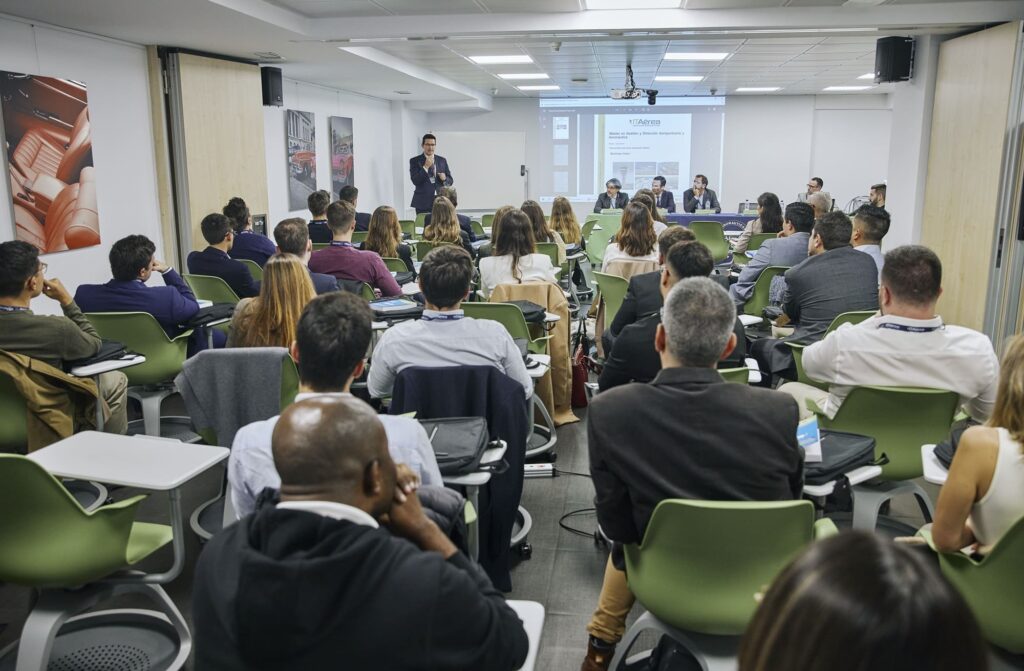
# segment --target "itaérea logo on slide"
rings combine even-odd
[[[661,120],[655,119],[631,118],[629,121],[630,125],[634,126],[653,127],[661,125]]]

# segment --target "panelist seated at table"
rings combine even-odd
[[[47,265],[39,261],[39,250],[32,244],[22,241],[0,242],[0,350],[29,357],[62,370],[67,362],[95,356],[103,342],[92,325],[86,318],[59,279],[45,277]],[[99,375],[99,395],[109,410],[103,426],[108,433],[125,433],[127,426],[127,378],[121,371],[112,371]],[[42,294],[59,303],[64,316],[35,315],[30,308],[31,300]]]
[[[599,195],[592,211],[599,214],[603,209],[623,209],[629,200],[628,194],[621,191],[621,182],[615,178],[611,178],[606,183],[606,192]]]
[[[656,176],[652,181],[652,185],[651,189],[655,196],[655,204],[657,208],[663,209],[670,213],[676,213],[676,206],[673,192],[666,190],[666,179],[662,176]]]
[[[187,258],[187,265],[190,273],[218,277],[225,281],[239,298],[257,296],[260,290],[260,282],[254,279],[248,267],[243,263],[230,257],[229,253],[235,241],[235,235],[229,219],[222,214],[212,213],[203,218],[201,225],[202,235],[209,245],[204,250],[191,252]]]
[[[143,235],[131,235],[115,242],[110,251],[109,258],[113,279],[104,284],[80,285],[75,293],[75,301],[84,312],[145,312],[154,316],[169,338],[175,338],[186,329],[181,325],[189,321],[200,309],[193,292],[174,269],[156,259],[154,243]],[[207,348],[208,338],[206,329],[196,329],[190,339],[188,348],[190,355]],[[214,347],[223,347],[227,338],[222,331],[213,329]],[[165,286],[152,286],[146,285],[155,271],[161,275]]]
[[[504,671],[520,668],[528,655],[528,639],[522,622],[476,563],[469,560],[425,514],[416,491],[415,476],[392,459],[382,421],[369,405],[353,397],[317,397],[296,402],[283,412],[272,434],[273,463],[280,476],[280,500],[229,526],[208,542],[197,563],[193,604],[196,668],[228,671],[347,669],[417,670],[422,669],[482,669]]]
[[[715,213],[721,213],[721,207],[714,191],[707,188],[708,184],[708,178],[701,174],[697,174],[694,178],[692,188],[688,189],[684,192],[684,211],[688,213],[694,213],[700,210],[714,210]]]

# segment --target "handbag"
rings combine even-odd
[[[868,465],[881,465],[888,463],[888,459],[883,453],[876,462],[874,455],[875,439],[868,436],[824,429],[820,433],[823,461],[805,465],[804,478],[805,483],[811,485],[821,485],[831,481],[858,467]]]
[[[419,421],[426,431],[434,451],[441,474],[454,476],[480,471],[480,461],[485,450],[493,446],[489,439],[489,431],[486,419],[481,417],[457,417]],[[486,469],[494,472],[499,472],[504,469],[498,467]]]
[[[546,317],[546,311],[544,307],[527,300],[515,300],[507,302],[520,308],[527,323],[540,324],[544,324]]]
[[[589,379],[590,362],[589,357],[590,344],[587,336],[585,319],[581,319],[576,333],[573,338],[573,349],[571,365],[572,378],[571,401],[571,407],[576,408],[587,407],[588,403],[585,385]]]
[[[65,362],[65,369],[69,371],[73,368],[94,364],[111,360],[121,359],[136,353],[127,350],[125,345],[119,341],[107,340],[102,340],[101,346],[97,353],[89,357],[77,360]]]
[[[201,309],[187,321],[182,325],[189,328],[201,328],[212,322],[230,318],[232,317],[237,305],[230,303],[216,303]]]

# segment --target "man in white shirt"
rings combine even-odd
[[[419,286],[425,298],[425,309],[420,320],[403,322],[387,330],[374,349],[368,380],[369,394],[375,398],[390,396],[397,376],[405,368],[416,366],[434,367],[484,365],[494,366],[521,384],[527,398],[533,394],[533,385],[519,349],[504,326],[497,321],[466,318],[460,305],[469,295],[474,268],[470,255],[460,246],[446,245],[434,249],[425,258],[419,272]]]
[[[786,383],[779,388],[796,397],[803,417],[809,416],[804,399],[813,399],[830,418],[834,416],[853,387],[869,385],[922,387],[958,392],[966,410],[974,420],[984,421],[993,409],[998,384],[998,359],[987,336],[971,329],[945,324],[934,311],[941,292],[941,262],[935,253],[923,246],[910,245],[896,248],[885,255],[879,294],[880,313],[856,325],[846,324],[803,351],[803,366],[809,378],[830,384],[828,392],[802,383]]]
[[[853,217],[853,232],[851,238],[851,244],[856,250],[867,254],[873,258],[877,266],[880,278],[884,260],[880,247],[880,243],[889,230],[890,224],[890,215],[885,209],[871,205],[863,205],[855,213]]]
[[[364,371],[363,356],[370,344],[372,314],[365,300],[353,294],[336,291],[318,297],[309,303],[303,312],[298,325],[296,340],[291,347],[291,354],[297,363],[300,379],[300,389],[296,401],[322,396],[351,397],[350,386]],[[228,473],[233,506],[239,519],[253,512],[259,493],[266,488],[279,489],[281,480],[274,464],[271,447],[271,437],[278,421],[276,417],[250,424],[239,430],[234,439],[228,465]],[[419,478],[422,484],[442,486],[442,479],[429,438],[419,421],[403,417],[381,416],[388,442],[389,451],[395,461],[407,465]]]

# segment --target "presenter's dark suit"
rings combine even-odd
[[[706,188],[704,191],[700,200],[696,199],[693,189],[687,189],[684,193],[684,211],[688,213],[695,213],[697,209],[714,209],[716,213],[721,213],[721,207],[714,191]]]
[[[787,289],[784,301],[784,311],[796,325],[794,333],[787,340],[807,343],[820,340],[835,317],[844,312],[878,310],[878,269],[871,257],[848,246],[834,249],[809,258],[785,272]],[[865,263],[864,256],[871,263]]]
[[[593,212],[599,214],[602,209],[623,209],[629,201],[628,194],[622,191],[618,192],[613,205],[611,199],[607,192],[601,193],[598,197],[594,207]]]
[[[445,186],[451,186],[454,182],[452,174],[445,158],[434,154],[434,164],[429,171],[424,171],[425,155],[421,154],[411,158],[409,162],[410,178],[415,187],[411,205],[418,213],[431,212],[433,201],[440,189]],[[434,184],[429,180],[438,173],[444,173],[446,178],[443,183],[435,179]]]
[[[716,370],[697,368],[673,368],[662,370],[650,384],[630,384],[596,395],[586,416],[591,475],[595,486],[597,517],[603,531],[613,540],[622,543],[639,543],[655,507],[664,499],[772,501],[798,499],[802,496],[803,458],[796,437],[798,409],[795,399],[781,392],[724,382]]]
[[[240,298],[259,296],[261,282],[254,280],[247,266],[240,261],[231,258],[224,252],[213,247],[208,247],[204,250],[191,252],[187,258],[187,265],[191,274],[221,277]]]
[[[656,207],[665,209],[670,213],[676,213],[676,205],[674,200],[674,196],[672,192],[663,190],[657,197],[656,203]]]

